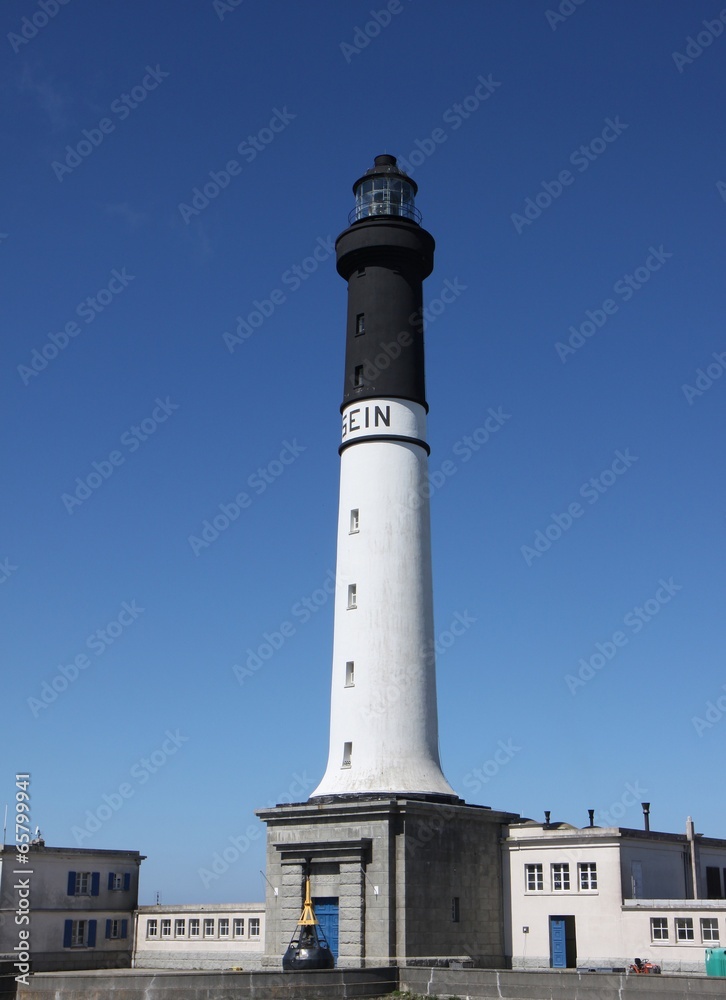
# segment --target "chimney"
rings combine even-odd
[[[589,827],[594,827],[594,809],[588,809]]]
[[[644,821],[644,828],[647,833],[650,829],[650,822],[649,818],[650,810],[650,802],[643,802],[642,806]]]
[[[545,816],[545,826],[549,826],[550,825],[550,821],[551,811],[547,810],[546,810],[544,814]]]

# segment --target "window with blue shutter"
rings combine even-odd
[[[128,919],[122,919],[121,924],[121,930],[120,937],[123,939],[127,938],[128,932]]]
[[[75,895],[76,872],[70,871],[69,871],[68,876],[67,895]]]
[[[72,941],[72,927],[73,921],[69,919],[64,921],[64,927],[63,948],[70,948]]]
[[[100,878],[100,873],[94,871],[91,876],[91,896],[99,896]]]
[[[123,889],[126,891],[130,890],[131,877],[130,873],[124,873]]]
[[[88,937],[87,941],[88,947],[95,947],[96,943],[96,934],[97,920],[88,920]]]
[[[107,886],[109,890],[113,890],[114,886],[114,880],[115,876],[113,872],[110,872],[108,876],[108,886]]]

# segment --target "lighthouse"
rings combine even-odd
[[[300,949],[301,908],[310,902],[338,968],[387,967],[397,964],[435,964],[464,957],[479,967],[502,968],[505,962],[500,841],[508,823],[519,816],[461,801],[445,778],[439,760],[435,670],[425,388],[422,285],[433,269],[434,239],[422,226],[415,200],[418,185],[398,167],[395,157],[383,154],[354,185],[355,200],[348,227],[336,240],[337,270],[348,286],[343,398],[341,408],[340,476],[329,755],[323,779],[306,802],[283,802],[257,812],[267,827],[265,967],[278,969],[291,941]]]
[[[341,416],[340,477],[329,756],[325,776],[310,798],[385,793],[457,798],[441,770],[438,746],[429,501],[423,325],[423,282],[433,269],[434,239],[421,225],[415,202],[417,184],[398,167],[395,156],[381,154],[353,187],[355,200],[348,227],[336,240],[337,271],[348,283],[345,363]]]

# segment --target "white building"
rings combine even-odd
[[[542,824],[529,821],[510,825],[502,844],[508,942],[513,968],[628,968],[635,957],[651,959],[666,972],[704,972],[705,948],[726,946],[726,841],[693,834],[692,823],[685,835],[622,828],[576,827],[564,823]]]
[[[236,904],[178,905],[160,905],[139,907],[136,913],[134,967],[143,968],[208,970],[238,968],[248,969],[261,967],[264,944],[265,904],[251,903]]]
[[[76,969],[123,968],[131,965],[133,923],[138,897],[139,867],[144,857],[136,851],[97,850],[47,847],[42,840],[30,844],[26,865],[16,862],[17,848],[7,845],[0,848],[0,962],[15,961],[20,930],[29,930],[30,972]],[[29,923],[17,924],[15,918],[21,899],[21,889],[28,904]]]

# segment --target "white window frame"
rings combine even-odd
[[[578,885],[580,891],[594,891],[598,889],[597,870],[597,866],[595,862],[582,862],[578,864]]]
[[[230,937],[230,931],[229,918],[219,918],[218,923],[218,937]]]
[[[351,534],[360,532],[360,513],[358,508],[350,510],[350,520],[349,533]]]
[[[158,922],[156,918],[148,918],[146,924],[146,938],[158,938]]]
[[[200,918],[189,918],[189,937],[200,937]]]
[[[109,939],[117,939],[120,937],[121,929],[121,921],[115,918],[111,918],[110,923],[109,935]]]
[[[677,917],[675,920],[675,929],[676,941],[681,942],[687,942],[695,940],[693,923],[693,919],[689,917]]]
[[[244,918],[236,917],[233,921],[233,936],[237,938],[244,937],[245,931],[245,922]]]
[[[525,863],[525,887],[527,892],[544,891],[544,886],[543,865],[540,863]]]
[[[203,927],[203,936],[206,938],[213,938],[215,935],[215,923],[214,918],[208,918],[204,918]],[[211,925],[211,929],[209,929],[209,925]]]
[[[172,923],[171,918],[162,918],[160,922],[160,937],[163,939],[170,939],[172,934]]]
[[[352,660],[346,662],[345,683],[345,687],[351,687],[355,686],[355,664]]]
[[[111,889],[115,891],[118,890],[123,890],[124,877],[123,874],[113,874],[113,883]]]
[[[250,937],[260,937],[260,918],[249,918],[248,922],[249,932]]]
[[[74,895],[90,895],[91,877],[91,872],[77,872],[75,876]]]
[[[348,584],[348,598],[347,609],[350,610],[357,609],[357,584]]]
[[[718,945],[720,942],[720,935],[718,918],[708,917],[709,918],[700,917],[700,924],[701,942],[710,946],[714,944]]]
[[[650,921],[651,937],[652,942],[670,941],[668,919],[665,917],[652,917]]]
[[[82,919],[80,920],[72,921],[71,947],[85,947],[87,943],[88,920]]]
[[[571,887],[569,863],[553,863],[551,866],[552,890],[558,892],[570,891]]]
[[[174,918],[174,938],[182,937],[186,937],[186,922],[185,918]]]

